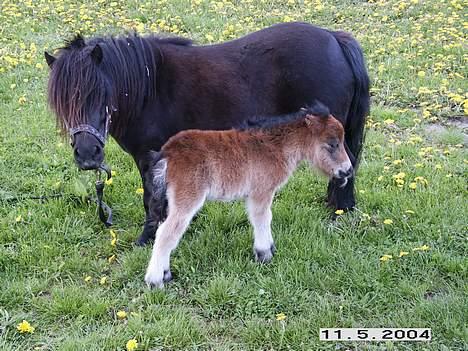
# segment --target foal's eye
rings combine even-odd
[[[336,142],[330,142],[329,144],[328,142],[328,147],[331,152],[332,152],[338,149],[339,148],[339,144]]]

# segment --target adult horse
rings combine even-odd
[[[104,157],[104,144],[108,131],[122,148],[134,158],[143,180],[146,217],[144,229],[137,243],[144,244],[154,236],[157,225],[162,218],[154,218],[147,209],[151,196],[150,182],[143,179],[148,167],[147,156],[149,150],[158,150],[173,134],[186,129],[228,129],[255,115],[271,116],[290,113],[317,100],[323,102],[343,125],[346,133],[345,146],[355,170],[359,159],[363,138],[365,119],[369,109],[369,81],[361,48],[356,40],[347,32],[333,32],[304,23],[283,23],[255,32],[235,40],[216,45],[196,46],[189,40],[178,38],[159,38],[155,36],[97,37],[86,41],[78,35],[60,50],[57,57],[44,53],[51,70],[48,87],[48,100],[57,117],[58,124],[62,130],[71,134],[76,163],[82,169],[96,169],[102,164]],[[355,206],[354,182],[351,178],[343,188],[339,181],[331,180],[328,186],[328,204],[335,209],[349,209]]]

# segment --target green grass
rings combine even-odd
[[[464,11],[460,1],[301,1],[281,2],[267,1],[180,1],[137,2],[85,1],[82,10],[71,1],[41,1],[30,2],[2,1],[0,42],[0,350],[123,350],[128,339],[137,338],[140,350],[455,350],[467,349],[467,199],[466,184],[468,159],[463,131],[452,127],[435,136],[427,132],[427,126],[464,114],[466,96],[465,35],[461,22]],[[106,147],[107,161],[117,173],[104,195],[114,211],[117,246],[111,246],[111,235],[98,221],[94,204],[86,200],[93,190],[93,174],[80,173],[73,164],[71,149],[56,133],[53,118],[45,103],[47,69],[41,52],[57,47],[78,30],[87,35],[122,33],[133,26],[143,32],[158,30],[191,37],[202,43],[226,40],[284,20],[304,20],[326,27],[352,31],[363,45],[373,83],[373,110],[369,119],[366,143],[357,185],[358,209],[331,222],[324,204],[326,181],[302,167],[275,199],[273,210],[273,231],[278,250],[270,265],[258,265],[253,261],[251,232],[242,203],[206,205],[191,226],[171,259],[175,280],[162,291],[149,291],[142,282],[151,249],[132,246],[141,229],[144,215],[141,196],[135,192],[141,185],[134,163],[113,141]],[[319,342],[319,327],[432,327],[433,340],[428,343],[353,343]],[[20,334],[15,328],[24,318],[36,328],[34,334]],[[60,197],[43,201],[14,198],[60,193]],[[115,314],[120,310],[126,310],[129,317],[120,321]],[[275,320],[279,312],[288,316],[284,322]],[[378,260],[385,254],[394,256],[387,262]],[[429,250],[412,251],[427,244]],[[410,254],[398,258],[401,250]]]

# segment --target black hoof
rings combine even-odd
[[[147,245],[149,241],[149,239],[144,238],[140,237],[135,241],[135,245],[139,247],[142,247]]]
[[[254,250],[255,252],[255,258],[257,262],[262,263],[269,263],[273,257],[275,252],[276,252],[276,248],[274,244],[272,244],[270,248],[266,250]]]
[[[165,272],[164,270],[163,281],[164,283],[168,283],[168,282],[172,281],[173,277],[171,272],[170,270],[166,270]]]
[[[154,235],[149,235],[145,232],[143,232],[140,236],[135,242],[135,245],[140,247],[145,246],[150,243],[154,240]]]

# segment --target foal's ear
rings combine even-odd
[[[96,64],[100,64],[103,58],[103,54],[102,49],[99,44],[96,44],[91,53],[90,52],[91,57]]]
[[[56,58],[48,53],[48,52],[45,51],[44,53],[46,61],[49,67],[52,68],[52,64],[55,62]]]
[[[310,114],[308,114],[305,119],[305,122],[308,128],[315,130],[320,130],[323,125],[323,121],[324,121],[323,117]]]

